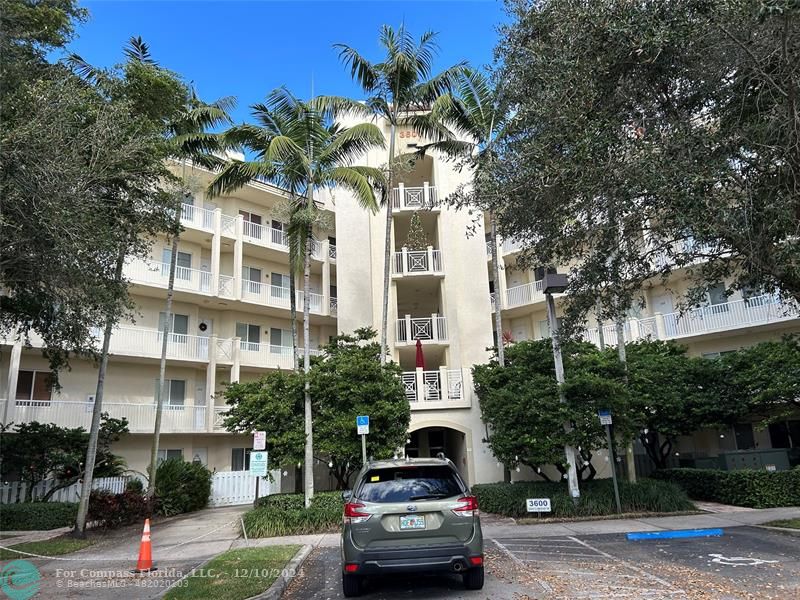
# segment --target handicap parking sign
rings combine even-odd
[[[364,435],[369,434],[369,416],[357,416],[356,421],[359,436],[360,435]]]

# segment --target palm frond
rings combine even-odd
[[[149,47],[146,42],[144,42],[141,36],[131,37],[122,51],[128,59],[150,65],[157,65],[157,63],[152,57],[150,53]]]
[[[342,63],[350,69],[351,78],[357,81],[364,91],[368,94],[375,90],[379,79],[379,76],[374,67],[367,59],[363,57],[354,49],[344,44],[334,44],[334,48],[339,50],[339,58]]]
[[[276,170],[266,163],[259,161],[243,161],[233,160],[227,162],[220,172],[218,173],[208,186],[206,193],[211,198],[218,196],[223,193],[234,191],[248,184],[250,181],[259,179],[272,180],[276,175]]]
[[[325,183],[332,188],[341,187],[353,193],[357,202],[363,208],[375,212],[378,208],[378,203],[375,196],[375,190],[373,184],[365,173],[360,169],[352,167],[336,167],[329,170],[326,174],[326,179]]]
[[[372,148],[385,148],[385,138],[380,128],[371,123],[361,123],[340,131],[332,136],[328,144],[318,153],[317,160],[323,164],[347,164],[365,153]]]

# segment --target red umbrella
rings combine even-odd
[[[425,361],[422,346],[421,340],[417,338],[416,343],[416,367],[419,368],[425,369]]]

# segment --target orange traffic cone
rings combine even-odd
[[[146,519],[140,545],[139,554],[136,569],[133,570],[134,573],[144,573],[156,570],[153,566],[150,529],[150,523],[149,519]]]

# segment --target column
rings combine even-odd
[[[414,341],[415,337],[413,333],[412,328],[411,316],[407,313],[404,318],[405,331],[406,337],[398,336],[397,342],[409,342]]]
[[[424,402],[426,398],[426,392],[423,373],[423,369],[420,367],[415,368],[416,380],[416,397],[418,402]]]
[[[3,409],[3,418],[2,425],[8,424],[8,416],[13,410],[11,407],[15,402],[22,347],[22,343],[16,342],[11,349],[9,363],[9,368],[7,384],[7,395],[6,402]]]
[[[629,341],[634,342],[641,338],[639,323],[638,319],[632,319],[628,322],[630,331],[630,339]]]
[[[431,199],[429,182],[423,182],[423,206],[427,208],[431,206]]]
[[[439,323],[438,319],[439,315],[436,313],[432,313],[431,318],[431,334],[432,340],[437,341],[439,340]]]
[[[398,204],[397,209],[402,210],[405,205],[405,200],[404,183],[398,183]]]
[[[209,338],[209,361],[206,368],[206,430],[213,433],[215,415],[214,406],[216,363],[218,343],[218,337],[212,334]]]
[[[241,349],[240,344],[241,338],[235,336],[232,340],[233,347],[232,348],[232,353],[233,363],[231,369],[231,375],[230,379],[231,383],[235,383],[239,381],[240,375],[240,365]]]
[[[330,304],[330,268],[329,245],[329,241],[326,239],[320,243],[322,255],[322,292],[323,300],[322,313],[325,315],[331,315]]]
[[[663,314],[659,313],[655,313],[656,333],[657,339],[662,340],[666,340],[666,331],[665,320]]]
[[[401,265],[398,273],[402,275],[406,275],[408,268],[408,249],[405,245],[401,249]]]
[[[211,293],[215,296],[219,295],[219,286],[221,243],[221,209],[218,208],[213,211],[213,230],[211,256]]]
[[[442,401],[446,401],[449,400],[449,387],[448,370],[447,366],[440,366],[439,370],[440,388],[440,396]]]
[[[434,268],[433,255],[433,246],[427,246],[427,272],[434,272],[437,270]]]
[[[234,250],[234,271],[233,275],[234,279],[234,299],[240,300],[242,297],[242,274],[243,260],[242,256],[243,252],[243,216],[237,215],[236,220]]]
[[[502,244],[498,243],[498,267],[499,282],[495,281],[495,288],[499,308],[504,309],[507,307],[507,284],[505,266],[502,251]]]

